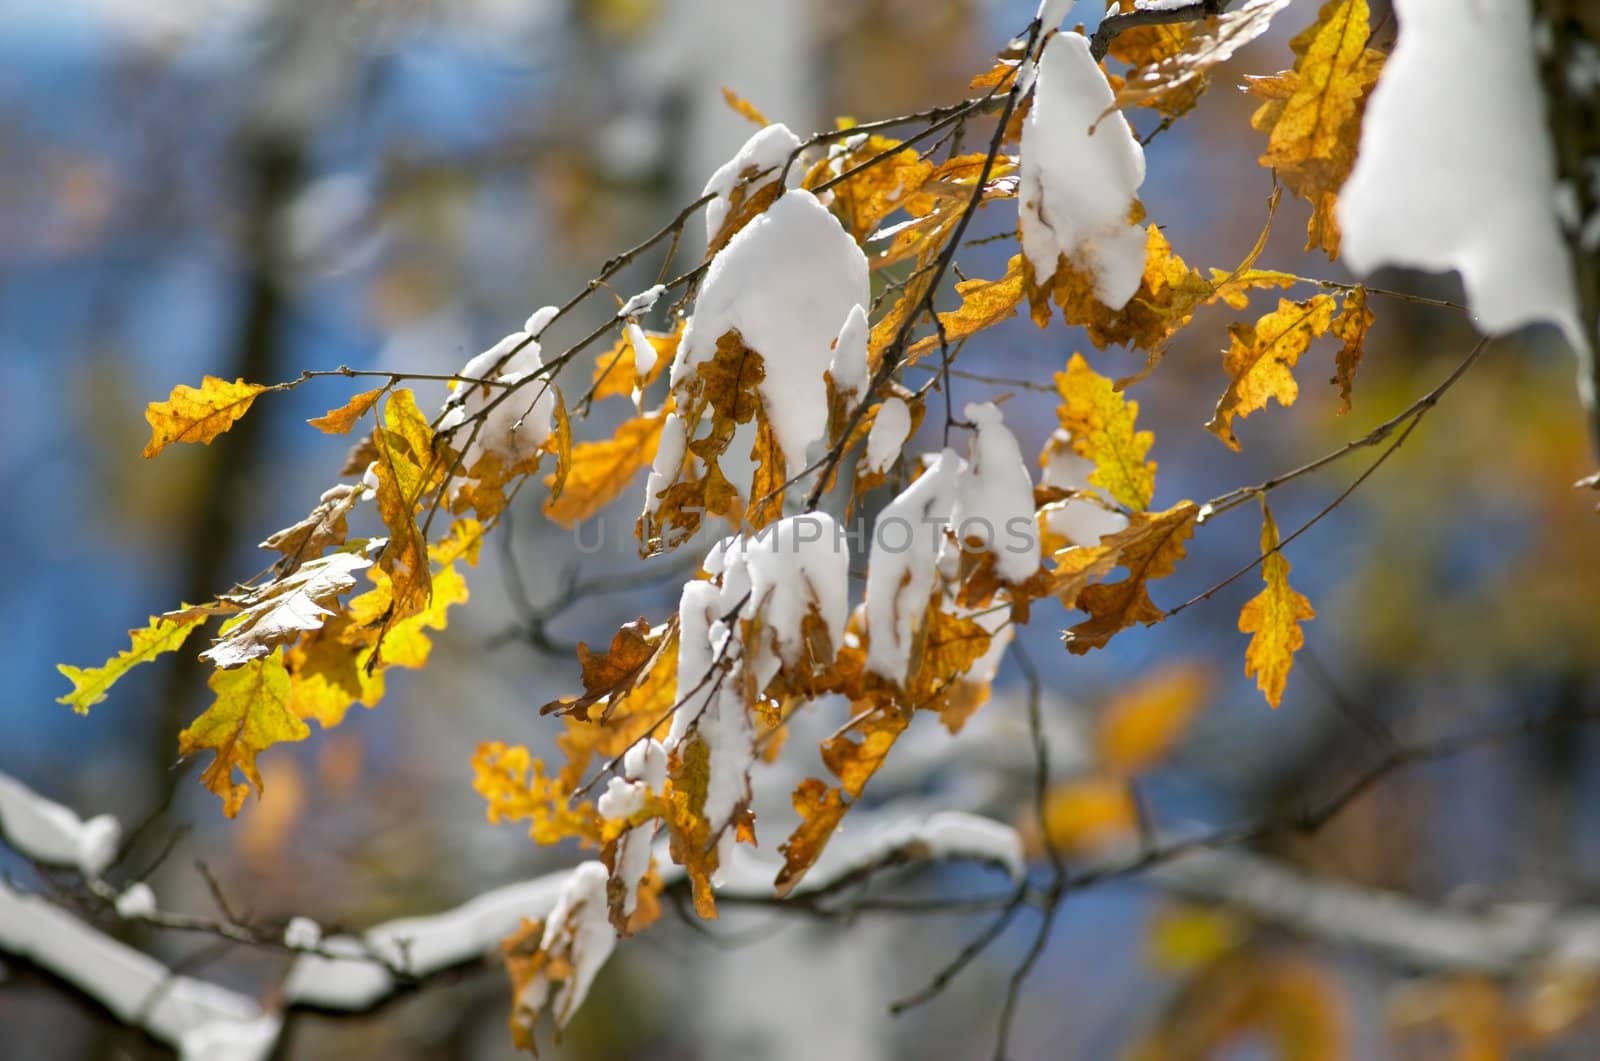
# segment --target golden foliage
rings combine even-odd
[[[608,651],[596,653],[584,642],[579,643],[577,653],[585,692],[582,696],[560,698],[545,705],[540,712],[545,714],[557,712],[584,716],[591,705],[632,688],[641,678],[656,655],[659,639],[653,636],[649,622],[643,617],[621,627],[614,636]]]
[[[1304,646],[1304,636],[1299,624],[1315,617],[1315,612],[1308,599],[1289,585],[1290,563],[1279,549],[1279,531],[1270,512],[1263,503],[1263,526],[1261,535],[1262,569],[1265,588],[1242,607],[1238,622],[1240,632],[1253,634],[1245,655],[1245,674],[1256,677],[1258,685],[1271,707],[1278,707],[1292,666],[1294,653]]]
[[[1276,9],[1257,1],[1214,18],[1173,24],[1137,27],[1126,30],[1113,40],[1108,55],[1131,66],[1107,113],[1130,106],[1152,107],[1165,116],[1176,117],[1191,109],[1208,86],[1210,70],[1267,30]]]
[[[562,494],[572,466],[573,458],[572,453],[573,447],[571,421],[563,395],[559,388],[552,384],[554,395],[553,429],[545,445],[556,457],[556,469],[546,480],[552,500],[558,499]]]
[[[1233,450],[1241,449],[1232,429],[1232,421],[1264,407],[1271,398],[1288,407],[1298,398],[1298,386],[1291,371],[1311,343],[1328,330],[1333,320],[1334,298],[1321,293],[1301,303],[1280,299],[1276,310],[1260,318],[1255,324],[1233,324],[1229,329],[1231,344],[1223,363],[1231,381],[1206,427]]]
[[[593,401],[613,396],[629,397],[636,391],[641,391],[659,378],[675,357],[684,326],[681,320],[673,332],[667,333],[643,332],[656,354],[656,359],[647,373],[642,376],[637,372],[637,360],[626,330],[616,341],[612,347],[597,359],[593,375],[592,390]]]
[[[1152,624],[1161,621],[1166,615],[1148,596],[1148,582],[1170,575],[1185,552],[1185,543],[1192,534],[1199,509],[1192,501],[1184,501],[1161,513],[1135,513],[1126,529],[1103,539],[1101,545],[1115,554],[1117,565],[1127,569],[1127,577],[1115,583],[1096,583],[1077,593],[1075,606],[1089,614],[1089,618],[1070,629],[1064,638],[1067,649],[1077,655],[1105,645],[1116,633],[1136,623]]]
[[[232,383],[220,378],[206,375],[200,388],[177,385],[165,402],[150,402],[144,415],[152,430],[151,439],[142,452],[145,458],[153,458],[167,446],[176,442],[208,444],[246,414],[259,394],[272,388],[238,379]]]
[[[850,807],[843,797],[842,791],[814,778],[806,778],[794,791],[792,803],[802,822],[779,848],[784,857],[784,865],[773,883],[779,898],[790,894],[819,856]]]
[[[1118,693],[1100,714],[1096,734],[1096,758],[1103,768],[1118,774],[1135,774],[1164,759],[1184,733],[1210,693],[1212,684],[1210,672],[1196,662],[1178,662],[1161,667]]]
[[[771,124],[768,118],[755,106],[726,86],[722,86],[721,91],[725,103],[736,113],[758,126],[765,126]]]
[[[1260,1042],[1282,1061],[1339,1061],[1352,1056],[1338,983],[1320,967],[1288,955],[1244,947],[1225,951],[1217,960],[1202,967],[1177,994],[1152,1029],[1129,1054],[1130,1061],[1168,1061],[1175,1058],[1199,1058],[1217,1056],[1230,1045],[1245,1041]]]
[[[1252,127],[1268,134],[1268,146],[1259,163],[1272,169],[1292,192],[1313,205],[1306,248],[1321,247],[1332,261],[1338,254],[1341,239],[1334,209],[1339,191],[1353,168],[1367,96],[1377,80],[1384,61],[1383,54],[1365,47],[1370,34],[1368,0],[1327,0],[1314,23],[1291,41],[1297,59],[1293,69],[1267,78],[1249,78],[1248,90],[1265,101],[1251,118]]]
[[[357,422],[380,400],[388,388],[380,387],[354,395],[345,405],[330,410],[323,416],[307,420],[310,425],[327,434],[334,435],[344,435],[349,433]]]
[[[1154,352],[1192,317],[1195,309],[1214,294],[1212,285],[1174,253],[1158,226],[1147,227],[1146,265],[1139,289],[1121,310],[1110,310],[1095,297],[1093,275],[1062,259],[1052,279],[1041,286],[1025,257],[1022,264],[1034,322],[1043,329],[1050,321],[1050,299],[1060,306],[1067,324],[1084,327],[1097,350],[1114,344]]]
[[[1010,258],[1005,274],[996,280],[970,279],[956,283],[955,289],[962,299],[961,305],[955,310],[938,315],[946,342],[955,343],[989,327],[1013,318],[1025,293],[1023,256],[1019,254]],[[926,337],[908,346],[905,357],[906,363],[913,363],[939,346],[939,337],[935,335]]]
[[[1059,423],[1069,434],[1073,451],[1096,465],[1088,480],[1091,485],[1101,487],[1115,500],[1133,510],[1143,511],[1153,498],[1156,463],[1145,459],[1154,440],[1153,433],[1134,429],[1139,405],[1116,390],[1111,381],[1095,372],[1080,354],[1074,353],[1064,372],[1055,373],[1054,382],[1063,402],[1058,408]]]
[[[493,823],[529,821],[529,836],[538,844],[552,844],[574,836],[598,841],[599,825],[591,804],[584,802],[575,807],[570,805],[571,791],[559,781],[546,776],[543,762],[532,758],[526,747],[496,741],[480,743],[472,760],[475,776],[473,787],[486,800],[488,820]]]
[[[309,727],[288,708],[291,682],[280,651],[233,669],[214,671],[208,683],[216,698],[206,712],[179,735],[179,755],[183,758],[208,749],[216,756],[200,777],[204,785],[223,800],[224,813],[231,818],[237,814],[252,785],[259,792],[263,784],[256,763],[257,754],[276,743],[301,741],[309,735]],[[235,784],[232,777],[236,767],[250,784]]]
[[[640,469],[648,467],[653,459],[670,406],[629,420],[619,426],[611,438],[593,442],[578,443],[571,451],[571,465],[565,488],[559,496],[551,495],[544,504],[544,514],[560,525],[569,528],[592,517],[622,493]]]
[[[151,616],[146,627],[129,631],[131,646],[96,668],[82,668],[63,664],[56,667],[72,684],[73,689],[55,702],[70,705],[77,714],[87,714],[90,707],[105,700],[110,688],[122,677],[135,667],[166,653],[179,650],[194,630],[207,620],[208,614],[201,612],[189,611],[177,617]]]
[[[427,543],[415,517],[423,496],[439,485],[444,469],[433,451],[433,435],[428,422],[419,410],[409,388],[394,391],[384,405],[384,425],[374,429],[377,481],[376,498],[379,512],[390,538],[379,563],[392,579],[390,609],[386,623],[408,616],[425,607],[432,592]]]
[[[1057,851],[1069,855],[1092,854],[1131,834],[1137,826],[1139,812],[1126,780],[1107,775],[1091,775],[1061,782],[1052,786],[1046,796],[1043,811],[1043,827],[1045,835]]]

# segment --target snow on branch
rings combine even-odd
[[[1483,912],[1454,911],[1391,892],[1315,876],[1265,857],[1241,852],[1206,850],[1186,854],[1151,871],[1155,882],[1186,897],[1224,904],[1257,918],[1337,945],[1358,947],[1405,964],[1444,972],[1512,975],[1551,961],[1591,969],[1600,968],[1600,911],[1559,908],[1549,904],[1503,905]]]

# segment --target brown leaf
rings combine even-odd
[[[1298,397],[1298,386],[1291,371],[1310,344],[1330,328],[1335,301],[1329,295],[1319,294],[1299,303],[1281,299],[1276,310],[1260,318],[1254,325],[1234,324],[1229,329],[1231,344],[1223,360],[1231,381],[1206,427],[1235,451],[1241,449],[1232,429],[1232,421],[1265,407],[1268,401],[1274,398],[1287,407]]]
[[[1136,623],[1153,624],[1165,618],[1165,613],[1153,603],[1148,593],[1148,582],[1170,575],[1185,554],[1185,543],[1192,534],[1199,509],[1192,501],[1185,501],[1161,513],[1134,513],[1127,529],[1102,539],[1101,546],[1115,552],[1118,566],[1127,569],[1127,576],[1117,583],[1090,585],[1077,594],[1076,607],[1089,613],[1089,618],[1069,630],[1063,639],[1070,652],[1080,655],[1105,645],[1116,633]]]

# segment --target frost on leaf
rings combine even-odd
[[[239,379],[231,383],[218,377],[204,376],[200,389],[181,385],[175,387],[166,401],[149,403],[144,415],[152,430],[151,438],[142,453],[145,458],[153,458],[169,445],[176,442],[208,444],[246,414],[259,394],[271,388]]]
[[[1286,406],[1294,404],[1299,392],[1292,370],[1313,341],[1327,332],[1332,323],[1335,302],[1331,295],[1319,294],[1300,303],[1281,299],[1276,310],[1260,318],[1255,324],[1236,324],[1229,326],[1230,346],[1224,357],[1224,367],[1231,380],[1206,427],[1232,449],[1241,449],[1232,429],[1232,421],[1265,407],[1272,398]]]
[[[223,800],[224,813],[231,818],[238,813],[252,785],[259,794],[263,783],[255,760],[260,752],[277,743],[303,741],[309,734],[309,728],[288,709],[291,682],[279,652],[234,669],[214,671],[208,683],[216,698],[206,712],[179,735],[179,753],[183,758],[209,749],[216,756],[200,776],[204,785]],[[249,784],[234,783],[233,772],[237,767]]]
[[[1367,0],[1327,0],[1314,23],[1291,41],[1297,59],[1293,69],[1267,78],[1251,78],[1246,88],[1265,101],[1250,119],[1253,127],[1268,134],[1268,143],[1259,164],[1273,168],[1279,180],[1312,205],[1306,250],[1321,246],[1331,260],[1338,257],[1341,237],[1335,210],[1339,194],[1354,164],[1367,97],[1383,66],[1383,54],[1366,48],[1370,33]],[[1463,100],[1444,95],[1434,104],[1431,94],[1427,112],[1431,117],[1436,111],[1469,114]],[[1416,219],[1402,211],[1394,215],[1402,230],[1410,230]],[[1435,195],[1439,187],[1430,182],[1415,186],[1417,196]],[[1471,57],[1453,52],[1450,63],[1467,65]],[[1395,178],[1385,179],[1385,194],[1394,197]]]
[[[1259,688],[1272,708],[1279,706],[1295,654],[1305,643],[1300,624],[1316,617],[1308,599],[1289,585],[1290,564],[1279,548],[1279,533],[1271,513],[1263,505],[1264,519],[1261,540],[1264,589],[1242,607],[1238,621],[1239,631],[1254,634],[1246,651],[1245,674],[1256,677]]]
[[[1466,4],[1400,0],[1394,5],[1400,24],[1399,39],[1368,106],[1358,157],[1337,214],[1347,233],[1345,261],[1360,276],[1390,264],[1433,271],[1459,270],[1475,319],[1485,332],[1498,335],[1539,320],[1558,325],[1576,350],[1585,349],[1570,257],[1558,225],[1556,166],[1537,71],[1529,0]]]
[[[178,650],[198,626],[204,623],[208,617],[205,612],[189,612],[177,618],[152,616],[146,627],[129,631],[131,646],[96,668],[81,668],[63,664],[57,668],[73,685],[71,692],[58,698],[56,702],[70,705],[77,714],[87,714],[90,707],[105,700],[110,689],[118,680],[135,667],[168,652]]]
[[[1119,115],[1110,116],[1091,133],[1091,126],[1113,103],[1112,91],[1082,34],[1063,32],[1049,39],[1041,58],[1033,104],[1022,133],[1020,187],[1020,243],[1039,284],[1048,286],[1062,260],[1091,277],[1094,297],[1111,310],[1121,310],[1139,289],[1146,261],[1146,238],[1135,222],[1136,192],[1145,175],[1144,155],[1126,121]]]

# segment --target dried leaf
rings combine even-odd
[[[1166,617],[1148,596],[1148,582],[1170,575],[1185,553],[1185,543],[1192,534],[1199,509],[1192,501],[1185,501],[1161,513],[1135,513],[1127,529],[1102,539],[1101,546],[1115,553],[1118,565],[1127,570],[1127,577],[1116,583],[1090,585],[1077,594],[1076,607],[1089,613],[1089,618],[1070,629],[1064,638],[1067,649],[1077,655],[1103,646],[1118,632],[1136,623],[1153,624]]]
[[[153,458],[167,446],[176,442],[208,444],[246,414],[257,395],[271,388],[239,379],[232,383],[217,377],[206,375],[199,389],[181,385],[174,388],[167,401],[149,403],[144,415],[152,430],[152,435],[142,454],[146,458]]]
[[[551,496],[545,502],[544,513],[556,523],[569,528],[592,517],[623,492],[640,469],[648,467],[654,456],[669,409],[664,408],[648,415],[632,419],[620,425],[612,438],[596,442],[580,443],[572,448],[570,469],[565,488],[559,497]]]
[[[1341,414],[1351,409],[1351,395],[1354,375],[1362,359],[1366,334],[1376,318],[1369,308],[1366,289],[1358,286],[1346,293],[1339,315],[1333,319],[1330,330],[1343,344],[1336,358],[1336,373],[1333,381],[1340,388]]]
[[[722,86],[721,91],[725,103],[735,112],[758,126],[763,127],[771,124],[765,115],[751,103],[740,96],[727,86]]]
[[[1248,0],[1243,6],[1213,18],[1173,24],[1131,28],[1118,36],[1111,45],[1110,56],[1133,67],[1126,76],[1109,112],[1130,106],[1153,107],[1166,116],[1178,116],[1190,110],[1206,88],[1211,69],[1232,57],[1236,51],[1265,32],[1274,16],[1288,4],[1290,0]]]

